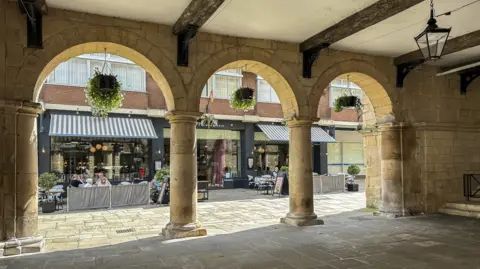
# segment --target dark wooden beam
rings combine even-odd
[[[320,44],[325,43],[332,44],[380,22],[393,16],[403,11],[424,1],[425,0],[379,0],[373,4],[344,19],[336,24],[311,37],[300,44],[300,48],[301,52],[305,51]]]
[[[445,46],[444,50],[443,55],[447,55],[467,49],[478,46],[480,46],[480,30],[479,30],[448,40]],[[394,59],[394,63],[397,65],[417,59],[423,58],[422,54],[419,49],[400,56]],[[412,42],[414,42],[413,37],[412,38]]]
[[[176,22],[173,27],[173,34],[177,35],[184,30],[190,25],[197,26],[199,28],[209,19],[222,4],[226,0],[192,0]]]

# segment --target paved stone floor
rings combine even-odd
[[[46,240],[46,252],[97,247],[139,240],[146,238],[158,236],[169,220],[169,206],[150,206],[148,207],[137,207],[108,210],[82,211],[68,213],[44,214],[39,216],[39,232]],[[265,227],[279,223],[280,218],[284,217],[288,211],[288,197],[282,197],[258,194],[256,190],[242,189],[234,189],[230,190],[217,190],[211,191],[209,200],[198,204],[198,218],[207,229],[209,235],[221,235]],[[365,196],[364,192],[352,193],[345,192],[332,194],[315,195],[315,207],[318,217],[350,211],[365,207]]]
[[[206,268],[257,269],[319,268],[323,269],[364,268],[458,269],[467,268],[480,268],[480,220],[460,217],[436,215],[401,219],[387,219],[383,217],[375,217],[370,213],[357,210],[324,217],[325,225],[301,228],[278,224],[231,233],[185,240],[165,240],[161,237],[152,237],[101,247],[46,253],[0,260],[0,269],[23,269],[40,268],[44,269],[77,268],[90,268],[107,269],[126,268],[133,269],[166,268],[201,269]]]

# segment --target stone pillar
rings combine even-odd
[[[311,133],[312,121],[308,120],[294,120],[288,122],[290,139],[289,152],[289,212],[286,217],[281,219],[281,222],[297,226],[306,226],[323,224],[322,220],[318,219],[314,212],[313,189],[312,166],[312,150]]]
[[[38,230],[38,197],[37,193],[38,177],[37,134],[36,119],[41,108],[39,104],[30,102],[9,100],[0,100],[0,107],[0,150],[2,154],[0,158],[0,170],[2,172],[0,180],[0,256],[7,256],[41,251],[45,244],[43,238],[37,234]]]
[[[200,223],[197,219],[197,185],[196,130],[196,123],[201,114],[193,112],[187,112],[173,111],[165,115],[170,122],[171,128],[170,153],[170,221],[163,230],[163,235],[169,238],[180,238],[206,235],[206,229],[202,228]]]
[[[380,139],[380,134],[379,130],[375,129],[365,129],[361,131],[363,139],[364,159],[366,173],[365,174],[365,184],[366,206],[369,208],[373,208],[377,209],[380,207],[381,199],[381,162]]]
[[[380,131],[381,135],[380,139],[381,165],[381,204],[380,211],[385,214],[394,217],[408,215],[408,212],[405,212],[404,207],[403,184],[402,163],[402,126],[396,126],[391,125],[387,126],[381,126]]]

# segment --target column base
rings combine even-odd
[[[168,223],[165,228],[162,229],[162,235],[168,239],[177,239],[182,238],[193,237],[206,236],[208,231],[204,228],[202,228],[200,223],[195,223],[184,225],[182,226],[169,223]]]
[[[10,256],[24,254],[42,252],[45,246],[45,239],[41,236],[35,236],[33,237],[18,238],[7,240],[9,241],[0,242],[0,257],[5,256]]]
[[[289,213],[286,217],[280,219],[280,222],[288,225],[297,226],[308,226],[323,225],[324,221],[320,219],[318,219],[316,214],[307,215],[299,216],[295,216]]]
[[[395,209],[397,210],[391,210],[382,208],[378,211],[381,213],[379,214],[388,218],[394,218],[407,217],[412,216],[410,212],[407,210],[406,209],[404,213],[402,210]]]

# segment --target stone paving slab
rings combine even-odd
[[[381,268],[396,269],[447,269],[480,268],[480,240],[480,220],[467,219],[462,217],[437,215],[394,219],[374,216],[370,213],[357,210],[324,217],[325,226],[295,227],[279,224],[270,225],[227,234],[178,240],[167,240],[159,236],[125,242],[118,242],[108,246],[44,253],[27,256],[0,259],[0,269],[40,268],[44,269],[77,268],[95,268],[99,269],[116,268],[138,269],[142,268],[209,269],[221,268],[236,269],[268,269],[273,268],[288,269],[295,268],[312,269],[316,268],[331,269],[342,269],[353,268],[364,269]]]
[[[150,206],[146,207],[121,208],[109,210],[81,211],[68,213],[44,214],[39,215],[39,233],[46,238],[46,251],[53,251],[104,246],[146,238],[158,236],[169,220],[169,206]],[[198,203],[198,219],[207,229],[209,235],[217,235],[238,232],[278,224],[280,219],[285,216],[288,211],[288,197],[282,197],[258,194],[255,190],[244,189],[210,190],[210,200]],[[345,193],[315,195],[315,210],[319,217],[351,211],[365,207],[365,194],[361,192],[355,193]],[[118,230],[133,228],[134,231],[126,233],[117,233]]]

